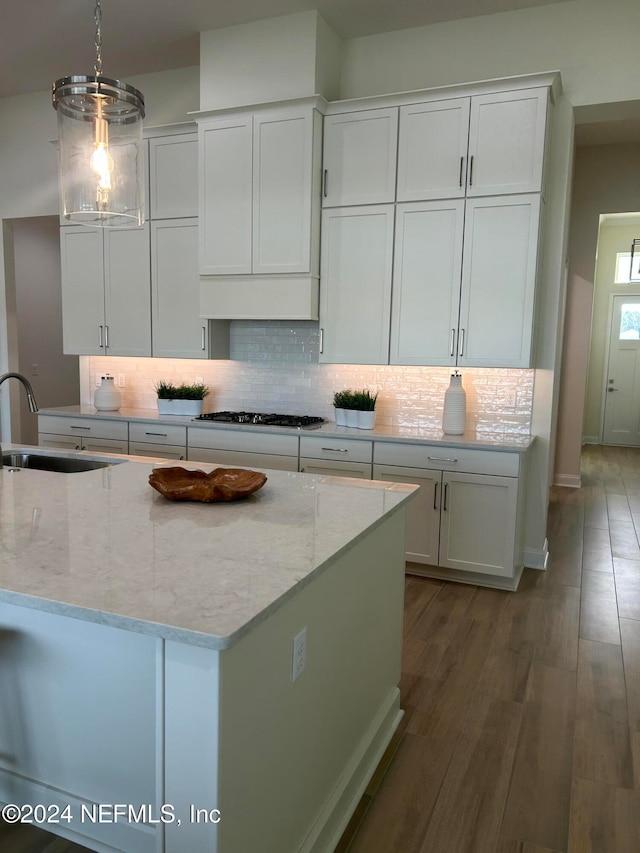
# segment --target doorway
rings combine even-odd
[[[602,443],[608,445],[640,446],[640,295],[625,294],[612,297],[612,305],[606,380],[603,404],[604,411]]]

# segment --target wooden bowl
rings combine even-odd
[[[245,469],[219,467],[208,473],[201,470],[191,470],[180,467],[155,468],[149,476],[149,484],[164,496],[172,500],[180,500],[206,502],[232,501],[246,498],[263,486],[267,479],[263,473]]]

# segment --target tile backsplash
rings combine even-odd
[[[104,374],[125,374],[125,387],[121,389],[123,407],[156,408],[155,383],[160,379],[177,383],[194,381],[201,376],[212,391],[205,401],[205,411],[230,410],[261,411],[316,415],[333,420],[332,393],[345,388],[367,388],[378,392],[377,423],[381,425],[416,426],[441,429],[444,392],[448,386],[451,368],[430,367],[318,364],[319,346],[318,323],[307,321],[231,321],[231,359],[222,361],[173,359],[102,357],[81,357],[81,402],[91,405],[97,378]],[[465,368],[461,370],[467,397],[467,426],[482,433],[526,434],[530,433],[534,370]]]

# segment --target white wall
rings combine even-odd
[[[640,4],[635,0],[573,0],[565,2],[366,37],[345,41],[342,64],[342,97],[356,97],[551,70],[561,70],[565,94],[573,106],[640,99],[640,66],[637,43],[640,30]]]

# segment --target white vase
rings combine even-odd
[[[349,427],[358,427],[358,414],[356,410],[348,409],[345,412],[345,425]]]
[[[157,399],[158,409],[159,415],[179,415],[196,417],[202,413],[203,405],[203,400],[175,399]]]
[[[361,429],[373,429],[375,425],[376,414],[375,410],[359,410],[357,413],[357,426]]]
[[[444,395],[443,428],[443,433],[451,435],[460,435],[465,432],[466,424],[466,393],[462,385],[462,376],[456,371],[451,377],[450,384]]]
[[[115,411],[119,410],[121,400],[120,393],[116,388],[114,382],[114,377],[107,374],[102,377],[100,386],[96,388],[94,395],[94,407],[99,411]]]
[[[341,408],[335,407],[335,422],[337,426],[346,426],[347,423],[346,418],[346,410]]]

